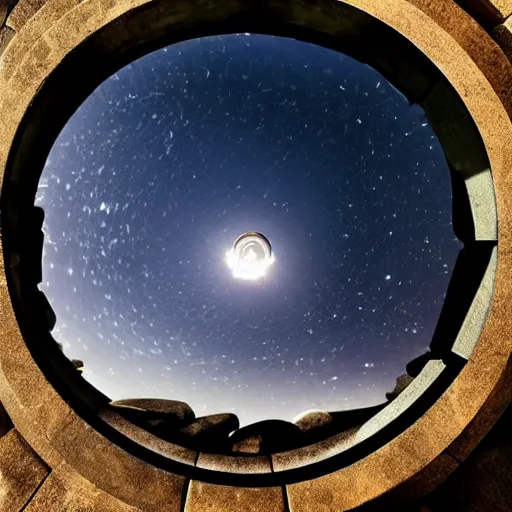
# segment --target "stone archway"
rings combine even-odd
[[[260,31],[321,34],[332,42],[360,29],[358,16],[375,19],[394,29],[431,60],[458,94],[476,126],[485,147],[496,192],[497,233],[492,210],[480,206],[489,198],[485,180],[468,189],[478,240],[497,242],[496,259],[489,278],[495,285],[490,311],[476,304],[473,314],[482,325],[460,341],[457,350],[467,362],[422,416],[384,444],[340,467],[326,462],[321,472],[308,475],[309,466],[338,452],[339,442],[330,440],[320,451],[275,454],[265,458],[203,455],[164,441],[120,418],[93,418],[88,410],[102,397],[85,396],[72,405],[47,378],[52,366],[60,364],[57,356],[41,369],[22,334],[23,321],[12,276],[20,262],[15,251],[3,244],[1,296],[0,398],[8,414],[4,435],[0,440],[0,467],[6,476],[1,506],[6,510],[78,510],[86,508],[97,510],[228,510],[322,511],[347,510],[383,496],[412,499],[433,489],[465,459],[497,419],[510,400],[511,378],[510,356],[512,344],[509,336],[512,307],[509,273],[512,266],[509,173],[512,163],[512,68],[505,54],[511,49],[510,25],[512,5],[505,1],[466,2],[468,13],[452,2],[413,0],[322,2],[316,3],[297,0],[254,3],[240,0],[220,0],[200,3],[93,0],[49,0],[42,2],[23,0],[0,9],[0,114],[0,168],[5,172],[2,194],[21,199],[30,186],[26,167],[37,166],[37,153],[22,152],[19,148],[40,147],[43,158],[45,141],[43,114],[48,114],[55,77],[74,68],[92,69],[96,58],[103,55],[119,64],[133,58],[132,48],[143,54],[158,38],[183,37],[250,26]],[[424,393],[444,371],[444,366],[434,362],[402,399],[404,409]],[[98,76],[91,76],[75,99],[57,115],[54,130],[90,87],[109,73],[110,68],[98,66]],[[397,401],[365,428],[375,434],[397,415]],[[440,97],[422,96],[422,90],[410,90],[423,101],[435,104]],[[494,42],[471,15],[493,33]],[[486,297],[485,275],[479,288]],[[39,117],[30,117],[37,104]]]

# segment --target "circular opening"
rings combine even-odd
[[[28,358],[17,332],[7,340],[22,365],[29,370],[35,360],[44,377],[34,371],[44,393],[57,391],[64,400],[56,402],[75,420],[78,433],[90,442],[94,437],[99,442],[90,446],[95,456],[73,461],[72,465],[96,463],[97,484],[101,487],[102,465],[108,463],[111,443],[124,449],[118,450],[119,462],[137,465],[142,461],[197,480],[241,486],[280,485],[313,478],[346,468],[338,474],[352,483],[362,467],[353,463],[368,455],[370,479],[381,474],[377,467],[392,467],[395,462],[392,454],[403,453],[405,436],[393,439],[406,429],[412,433],[431,428],[431,421],[420,417],[431,406],[438,419],[447,415],[446,402],[434,403],[444,391],[458,399],[475,365],[467,365],[459,379],[453,381],[478,340],[492,295],[493,259],[495,264],[496,216],[493,187],[485,148],[464,102],[480,121],[473,97],[462,101],[455,90],[466,90],[467,84],[481,84],[484,95],[487,85],[472,72],[461,78],[460,63],[443,60],[449,84],[429,59],[441,59],[439,45],[428,45],[424,36],[426,23],[403,22],[420,14],[411,8],[408,16],[396,18],[391,24],[412,40],[408,41],[385,24],[342,2],[301,3],[285,4],[252,4],[249,8],[236,2],[190,10],[188,4],[179,2],[171,12],[163,4],[151,3],[121,14],[118,19],[103,26],[104,18],[73,34],[77,46],[65,56],[54,70],[54,59],[41,62],[44,82],[31,72],[28,76],[28,87],[34,87],[30,105],[25,94],[18,99],[25,110],[22,118],[6,116],[9,122],[18,124],[16,138],[6,141],[11,146],[2,185],[2,243],[9,294],[18,325],[32,357]],[[421,103],[441,140],[450,167],[454,196],[454,230],[464,242],[430,348],[434,365],[447,367],[435,382],[426,382],[424,370],[408,391],[359,430],[368,433],[369,423],[377,428],[370,438],[345,451],[336,446],[339,435],[326,440],[320,459],[316,455],[320,443],[294,452],[298,463],[277,468],[274,454],[271,468],[267,458],[195,457],[189,449],[190,460],[184,464],[182,453],[174,454],[175,446],[149,442],[146,433],[125,422],[122,435],[97,412],[109,399],[79,376],[53,341],[51,333],[55,320],[45,295],[37,287],[41,283],[42,209],[33,206],[37,185],[51,145],[74,110],[100,81],[127,63],[160,46],[196,36],[247,31],[287,35],[350,53],[377,69],[408,97],[410,104]],[[41,424],[46,421],[44,394],[31,392],[11,375],[8,379],[30,417]],[[238,229],[222,243],[222,256],[238,234],[253,228],[266,234],[279,249],[279,263],[282,245],[266,227],[252,224]],[[75,429],[64,429],[62,442],[76,443]],[[358,410],[332,414],[343,421],[338,431],[346,431],[346,418]],[[403,472],[397,471],[395,480],[386,481],[383,491],[402,480]],[[421,394],[413,393],[406,412],[397,403],[411,398],[412,387]],[[19,75],[13,77],[11,93],[18,101],[16,86]],[[479,127],[491,141],[493,134],[483,122]],[[493,153],[493,161],[501,174],[501,160]],[[426,453],[436,455],[437,446],[425,446]],[[360,426],[368,416],[368,408],[362,417],[352,425]],[[488,105],[500,112],[491,93]],[[486,335],[479,341],[485,347],[492,343]],[[375,7],[375,17],[388,20],[381,12]],[[224,259],[220,258],[222,271],[229,275]],[[387,426],[378,423],[384,417],[392,422]],[[407,369],[419,370],[416,360]],[[430,30],[435,34],[437,27],[431,22]],[[67,20],[56,22],[64,29]],[[481,362],[481,350],[474,359]],[[254,467],[266,460],[266,467]],[[467,413],[461,423],[471,420]],[[128,458],[124,450],[136,456]],[[462,346],[458,341],[463,330]]]
[[[242,425],[267,418],[290,420],[306,409],[343,410],[381,404],[408,362],[426,351],[436,326],[460,244],[452,230],[450,174],[444,153],[420,105],[412,104],[377,71],[341,53],[292,39],[250,34],[235,34],[185,41],[151,53],[121,69],[100,85],[72,116],[53,145],[40,181],[36,203],[46,211],[42,287],[57,315],[55,338],[63,343],[67,356],[85,361],[83,376],[112,399],[154,396],[187,401],[198,416],[230,411],[238,415]],[[241,233],[251,233],[236,242],[226,265],[226,250]],[[269,239],[276,250],[275,262],[263,278],[262,272],[273,259]],[[233,279],[233,271],[240,276],[257,275],[259,279]]]

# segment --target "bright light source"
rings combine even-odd
[[[245,280],[257,280],[265,276],[269,268],[275,260],[269,240],[261,234],[256,232],[249,232],[240,236],[235,242],[232,249],[226,253],[226,262],[228,266],[232,271],[233,277]]]

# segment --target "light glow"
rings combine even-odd
[[[234,278],[238,279],[255,281],[260,279],[266,275],[269,269],[275,263],[275,258],[273,254],[269,243],[263,236],[257,233],[248,233],[238,238],[231,250],[227,252],[225,257],[227,265],[231,270]]]

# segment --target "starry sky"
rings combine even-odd
[[[198,415],[235,411],[242,425],[269,418],[290,420],[305,409],[343,410],[382,403],[408,361],[423,353],[430,343],[460,245],[452,230],[450,177],[443,151],[420,106],[412,105],[378,72],[340,53],[290,39],[248,34],[236,34],[185,41],[149,54],[117,72],[98,87],[71,118],[53,145],[42,175],[36,201],[46,211],[42,287],[59,319],[53,336],[64,345],[65,355],[85,361],[84,377],[111,398],[156,397],[185,400]],[[261,281],[235,280],[223,259],[236,238],[246,231],[260,231],[271,241],[276,263]]]

